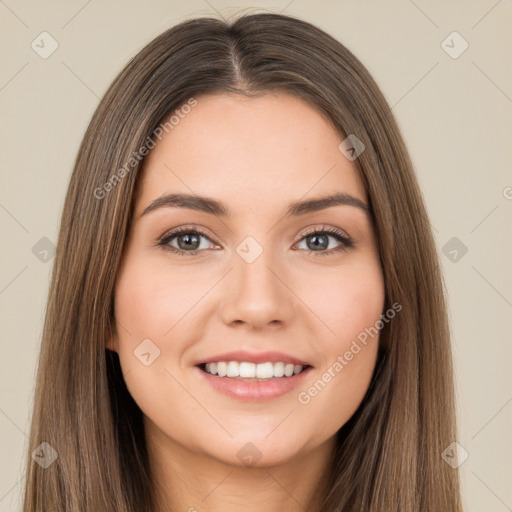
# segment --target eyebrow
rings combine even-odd
[[[156,199],[145,208],[140,217],[146,215],[155,210],[166,207],[185,208],[207,213],[222,217],[230,217],[231,211],[227,205],[219,201],[212,198],[190,194],[178,193],[172,193],[166,194]],[[360,209],[369,215],[370,213],[369,207],[362,201],[355,197],[345,193],[338,192],[333,194],[306,200],[294,202],[288,205],[284,217],[298,216],[319,211],[328,208],[340,205],[346,205],[355,207]]]

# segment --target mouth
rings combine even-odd
[[[289,393],[304,382],[305,376],[315,368],[308,362],[286,353],[275,351],[264,351],[256,352],[244,350],[236,350],[219,354],[197,361],[194,366],[198,376],[207,386],[224,395],[241,401],[258,402],[275,398]]]
[[[253,359],[253,361],[225,359],[218,358],[214,361],[204,361],[195,365],[195,370],[204,383],[216,392],[233,399],[244,402],[261,402],[271,400],[288,394],[304,382],[304,378],[315,368],[301,360],[280,356],[287,361],[281,361],[277,358],[273,361],[264,360],[261,354],[256,357],[244,357]],[[296,364],[301,362],[305,364]]]
[[[312,366],[307,364],[305,365],[281,362],[272,362],[254,363],[246,361],[219,361],[215,362],[202,363],[196,366],[204,372],[213,376],[247,382],[263,382],[281,379],[289,379],[308,371]]]

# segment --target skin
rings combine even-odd
[[[300,98],[280,92],[250,98],[236,94],[198,96],[198,103],[148,154],[135,200],[134,215],[115,289],[116,332],[108,347],[118,352],[127,387],[143,414],[152,471],[161,511],[317,511],[322,500],[336,433],[354,413],[366,394],[376,362],[379,337],[373,339],[305,405],[296,396],[321,378],[364,329],[376,323],[384,309],[384,282],[375,236],[369,216],[359,207],[340,205],[297,217],[283,218],[285,208],[291,202],[343,191],[367,203],[367,195],[355,165],[337,149],[343,138],[323,115]],[[299,388],[263,402],[240,401],[220,393],[198,376],[195,364],[202,358],[237,349],[252,351],[278,350],[305,360],[314,367]],[[182,208],[161,207],[141,217],[143,210],[155,199],[170,192],[195,193],[225,202],[233,214],[226,218]],[[190,225],[205,232],[198,254],[181,256],[157,246],[159,238],[177,226]],[[307,228],[339,228],[353,240],[354,247],[334,252],[342,243],[328,235],[327,246],[313,253],[312,237],[303,235]],[[237,246],[250,234],[264,250],[254,262],[248,264],[236,251]],[[147,367],[133,354],[137,346],[148,337],[160,349],[160,355]],[[236,453],[250,441],[262,456],[254,465],[245,465]],[[184,250],[183,235],[179,235],[167,244]]]

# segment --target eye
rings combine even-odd
[[[353,241],[342,231],[335,228],[327,228],[323,226],[320,228],[315,228],[305,233],[299,241],[305,240],[307,245],[306,250],[315,255],[327,255],[343,251],[354,246]],[[209,248],[207,243],[201,246],[201,239],[212,240],[204,233],[198,229],[185,226],[173,230],[163,235],[157,245],[168,251],[173,252],[181,256],[190,255],[195,255],[205,249]],[[339,242],[339,246],[327,251],[322,249],[327,249],[329,245],[329,239],[334,239]],[[172,245],[175,240],[177,245]]]
[[[355,246],[353,242],[345,233],[337,229],[323,226],[320,228],[315,228],[304,234],[299,243],[304,239],[306,242],[306,250],[308,250],[310,254],[315,252],[314,256],[322,256],[344,251]],[[329,245],[329,239],[334,239],[341,243],[340,245],[331,250],[327,251],[321,249],[326,249]]]
[[[177,253],[179,255],[194,255],[202,249],[206,249],[208,245],[201,247],[201,237],[210,240],[208,236],[202,232],[194,228],[184,226],[173,230],[162,237],[157,245],[162,247],[166,250]],[[178,247],[171,245],[171,243],[175,238],[178,246]]]

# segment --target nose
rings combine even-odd
[[[224,299],[221,306],[221,316],[224,323],[231,326],[239,324],[245,324],[255,329],[261,329],[271,325],[277,327],[287,324],[292,320],[297,304],[297,300],[287,280],[288,272],[275,262],[269,250],[265,250],[252,264],[235,254],[234,258],[234,265],[225,282]]]

